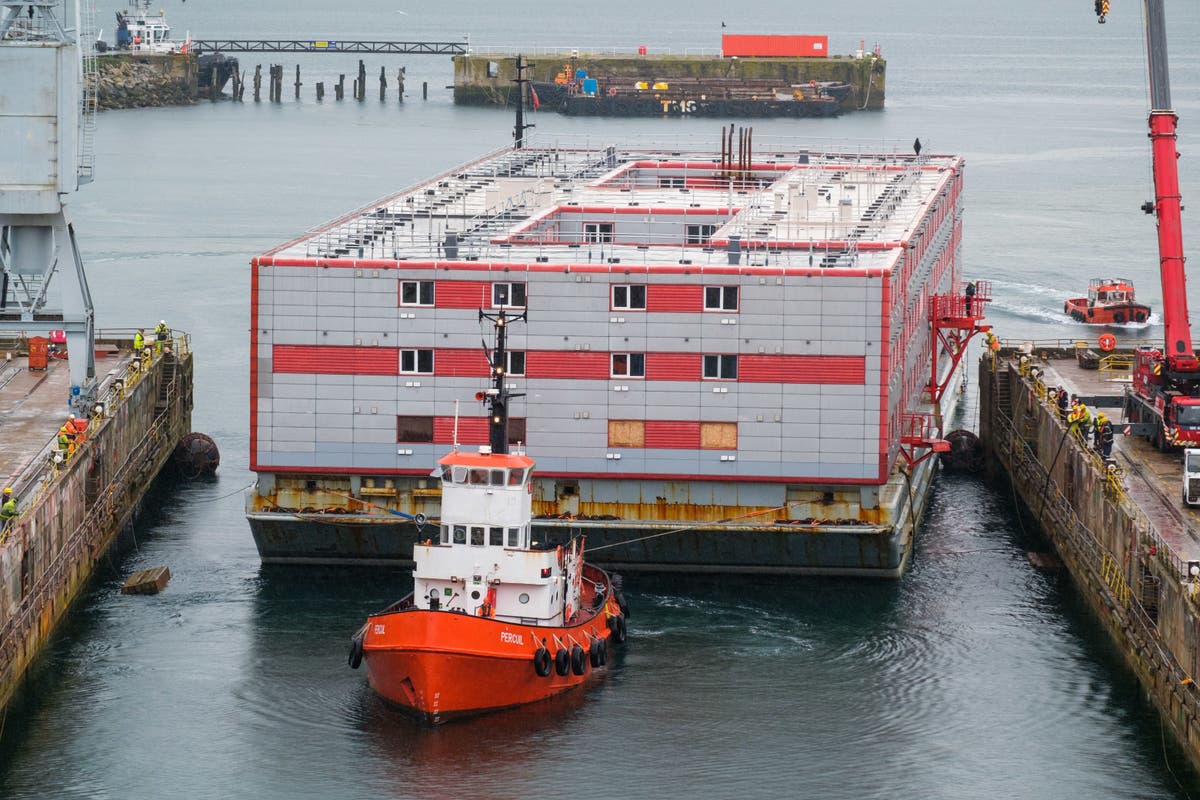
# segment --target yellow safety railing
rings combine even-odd
[[[1098,369],[1105,381],[1131,381],[1134,359],[1133,355],[1112,353],[1101,357]]]
[[[1112,591],[1115,597],[1120,601],[1123,606],[1128,607],[1130,596],[1130,589],[1125,579],[1120,565],[1114,557],[1105,550],[1102,556],[1102,576]]]

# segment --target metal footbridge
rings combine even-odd
[[[469,51],[469,43],[465,39],[457,42],[383,41],[344,40],[258,39],[221,39],[191,40],[190,49],[197,54],[214,53],[256,52],[273,53],[320,53],[324,52],[345,53],[381,53],[435,55],[463,55]]]

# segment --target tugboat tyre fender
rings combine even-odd
[[[595,639],[589,644],[588,655],[592,668],[597,668],[603,665],[602,654],[602,640]]]
[[[625,641],[627,634],[626,624],[624,615],[619,615],[609,619],[609,624],[613,640],[619,644]]]
[[[629,607],[621,591],[615,591],[614,597],[621,611],[622,616],[626,617],[630,617]]]
[[[358,669],[361,664],[363,656],[363,638],[360,636],[356,636],[351,639],[351,643],[348,658],[348,665],[353,669]]]
[[[1125,313],[1121,311],[1116,311],[1113,315],[1114,322],[1119,323],[1125,323],[1126,319]]]
[[[573,644],[570,655],[571,670],[575,675],[581,676],[587,673],[587,657],[583,648],[578,644]]]
[[[1134,319],[1138,322],[1143,322],[1146,320],[1146,316],[1145,312],[1137,311]]]
[[[550,675],[552,667],[550,654],[547,648],[543,647],[539,647],[534,654],[533,661],[536,673],[540,677],[546,677]]]
[[[570,671],[570,653],[565,649],[559,649],[556,653],[554,658],[555,666],[555,670],[559,676],[566,676]]]

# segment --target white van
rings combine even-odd
[[[1193,506],[1200,505],[1200,448],[1189,448],[1184,450],[1182,482],[1182,499],[1184,504]]]

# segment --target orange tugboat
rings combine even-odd
[[[1123,278],[1109,278],[1107,279],[1092,279],[1089,284],[1088,297],[1068,299],[1064,305],[1064,312],[1074,320],[1089,324],[1122,324],[1131,322],[1138,323],[1145,322],[1150,314],[1149,306],[1136,303],[1133,284],[1130,280]]]
[[[505,387],[505,334],[508,323],[525,319],[525,312],[508,318],[502,310],[493,315],[480,311],[480,319],[489,319],[495,327],[495,346],[489,358],[494,387],[476,396],[489,407],[489,444],[476,453],[452,452],[440,459],[433,475],[442,481],[442,514],[437,538],[416,543],[414,550],[414,593],[371,616],[351,641],[349,664],[356,668],[365,660],[369,685],[382,697],[434,724],[458,717],[535,702],[579,686],[607,662],[609,641],[625,641],[627,611],[617,583],[603,571],[584,562],[582,537],[556,547],[532,541],[532,458],[508,451],[508,401],[515,396]]]

